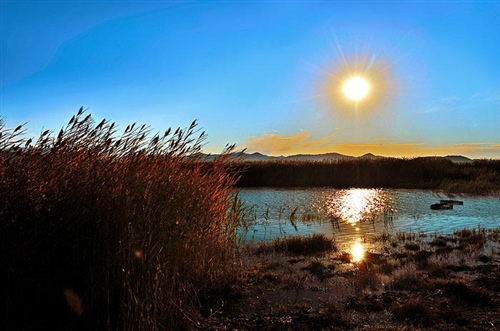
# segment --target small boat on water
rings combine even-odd
[[[453,204],[445,203],[440,202],[440,203],[431,204],[430,207],[430,209],[435,210],[448,210],[453,209]]]
[[[440,203],[446,204],[457,205],[463,205],[463,201],[455,200],[440,200]]]

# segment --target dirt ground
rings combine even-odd
[[[353,262],[351,254],[341,249],[324,252],[318,255],[306,256],[281,252],[257,254],[255,248],[248,248],[243,254],[245,269],[239,284],[214,295],[206,300],[199,330],[437,330],[500,330],[500,230],[462,230],[450,236],[435,236],[397,234],[368,239],[372,248],[366,252],[361,262]]]

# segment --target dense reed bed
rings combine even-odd
[[[236,233],[238,222],[228,210],[231,203],[231,190],[237,177],[228,158],[231,146],[215,161],[201,162],[199,151],[206,135],[197,130],[195,121],[188,129],[154,135],[149,127],[129,125],[120,136],[114,123],[104,120],[98,124],[81,109],[57,135],[47,130],[36,140],[26,139],[24,125],[10,131],[0,120],[0,221],[2,310],[7,316],[2,321],[2,329],[103,330],[141,330],[192,329],[199,319],[198,308],[205,294],[228,286],[237,277]]]
[[[246,162],[240,165],[246,170],[237,184],[240,187],[327,187],[346,188],[353,187],[376,188],[393,188],[426,189],[442,191],[449,193],[494,194],[500,194],[500,160],[478,160],[466,163],[454,163],[448,159],[427,157],[420,157],[409,159],[390,158],[370,159],[362,159],[318,162],[308,161],[288,161]]]

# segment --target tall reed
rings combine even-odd
[[[54,327],[51,323],[57,323],[61,329],[146,330],[189,329],[197,322],[199,300],[203,293],[230,284],[237,275],[235,248],[238,220],[228,213],[232,187],[239,174],[232,169],[229,155],[234,146],[227,146],[221,157],[205,163],[199,153],[206,136],[198,131],[196,121],[187,129],[154,134],[148,126],[131,124],[118,136],[116,124],[106,120],[97,123],[82,108],[57,135],[47,129],[36,140],[26,139],[24,125],[10,131],[0,118],[0,236],[2,260],[3,311],[7,313],[3,329],[13,329],[16,324],[23,323]],[[62,316],[58,306],[59,294],[70,289],[84,309]]]

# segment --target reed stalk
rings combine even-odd
[[[115,124],[107,120],[97,123],[81,109],[57,135],[47,129],[36,139],[27,139],[24,124],[11,131],[0,118],[0,237],[2,256],[3,309],[7,314],[3,329],[13,329],[21,321],[44,327],[61,320],[65,310],[58,309],[59,293],[71,293],[82,308],[73,329],[142,330],[190,329],[199,318],[197,307],[204,292],[229,285],[237,275],[236,243],[238,220],[227,213],[231,202],[231,190],[239,174],[231,167],[230,153],[234,146],[228,146],[221,156],[207,163],[199,153],[206,135],[198,130],[196,121],[187,128],[155,133],[147,126],[129,125],[120,135]],[[66,329],[75,316],[72,311],[62,327]]]

